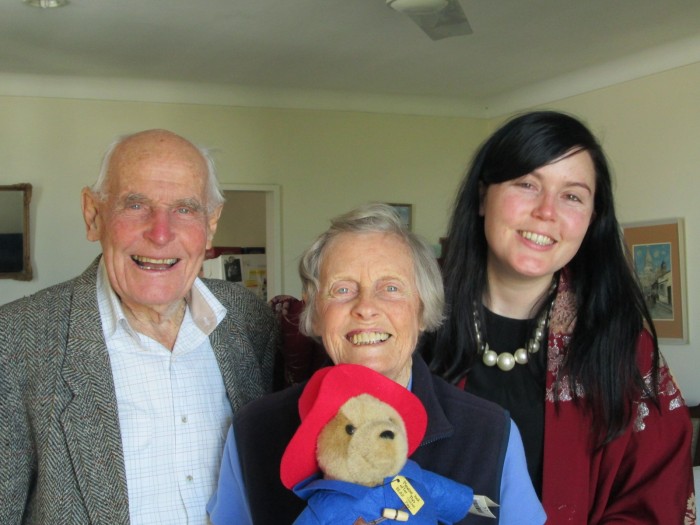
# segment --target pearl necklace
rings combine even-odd
[[[491,367],[497,365],[499,369],[506,372],[512,370],[516,363],[523,365],[528,363],[530,354],[534,354],[539,351],[541,343],[553,304],[553,301],[540,315],[538,319],[534,330],[532,336],[527,343],[525,348],[518,348],[514,353],[506,352],[497,353],[489,347],[488,343],[483,340],[480,328],[481,324],[476,306],[474,307],[473,314],[475,333],[479,354],[482,354],[482,361],[486,366]]]

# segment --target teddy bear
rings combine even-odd
[[[316,524],[355,525],[402,522],[416,525],[458,522],[463,519],[472,506],[473,492],[470,487],[425,470],[408,458],[420,444],[427,426],[427,414],[420,400],[406,388],[367,367],[351,364],[341,364],[320,369],[309,380],[299,400],[300,425],[283,454],[280,471],[283,484],[308,503],[294,523],[298,525]]]

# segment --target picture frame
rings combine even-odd
[[[412,231],[412,204],[396,203],[385,203],[387,204],[395,209],[400,218],[402,222],[408,229]]]
[[[685,244],[684,222],[682,218],[668,219],[622,224],[623,234],[633,268],[641,286],[661,344],[688,344],[687,297],[685,274]]]

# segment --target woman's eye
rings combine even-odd
[[[330,290],[330,297],[337,297],[345,299],[350,298],[355,294],[355,290],[352,286],[346,285],[334,285]]]
[[[387,291],[390,292],[398,292],[399,290],[399,288],[397,286],[393,285],[388,285],[386,288]]]

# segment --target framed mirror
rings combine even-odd
[[[0,186],[0,279],[32,280],[32,269],[30,255],[30,204],[33,185],[26,183],[12,185]]]

